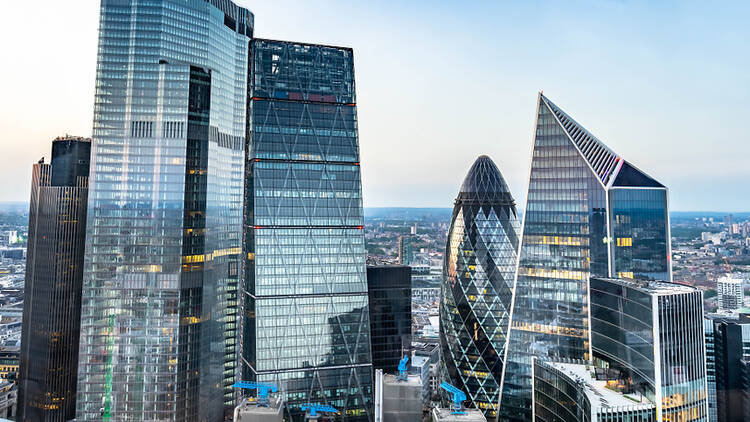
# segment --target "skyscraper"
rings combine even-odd
[[[234,403],[233,384],[236,368],[236,305],[240,266],[249,43],[253,26],[253,14],[227,0],[102,0],[101,4],[86,249],[82,299],[77,420],[222,420]]]
[[[400,359],[405,355],[410,355],[412,337],[411,288],[411,270],[410,266],[394,265],[379,265],[375,266],[367,266],[367,275],[373,367],[392,374],[396,372]]]
[[[713,407],[716,415],[716,420],[720,422],[734,422],[750,420],[750,399],[747,395],[750,391],[746,384],[747,370],[746,362],[750,361],[750,316],[745,313],[728,317],[711,317],[708,323],[712,324],[713,340],[713,345],[706,344],[707,349],[713,349],[714,388],[715,392]]]
[[[480,409],[488,416],[495,416],[497,412],[499,389],[504,366],[505,347],[507,343],[518,240],[519,222],[514,200],[499,170],[488,156],[480,156],[472,166],[463,182],[454,206],[444,259],[440,306],[440,322],[441,366],[450,382],[467,393],[470,406]]]
[[[255,39],[251,43],[248,157],[246,167],[245,232],[242,346],[243,379],[276,382],[287,403],[288,418],[296,421],[304,417],[299,405],[306,402],[328,403],[339,409],[344,420],[366,420],[371,417],[373,383],[363,225],[353,54],[352,49],[290,42]]]
[[[501,402],[501,419],[528,420],[531,416],[531,357],[587,359],[591,356],[588,284],[589,276],[606,276],[639,279],[671,280],[671,270],[666,188],[612,151],[543,95],[539,95],[527,200],[517,274],[510,335]]]
[[[75,412],[82,283],[91,139],[66,136],[53,140],[51,164],[45,164],[43,160],[33,166],[29,223],[28,247],[24,293],[24,313],[22,323],[22,341],[20,355],[18,421],[65,421],[75,418]]]

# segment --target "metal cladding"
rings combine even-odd
[[[490,417],[496,413],[510,318],[515,267],[519,240],[519,221],[514,200],[500,172],[488,156],[480,156],[472,166],[462,185],[454,206],[444,262],[440,309],[440,337],[442,352],[442,367],[450,382],[468,394],[466,405],[480,409]]]

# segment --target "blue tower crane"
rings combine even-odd
[[[452,414],[465,414],[465,412],[462,412],[462,402],[466,400],[467,398],[466,394],[462,391],[456,387],[443,381],[440,385],[441,388],[447,391],[453,395],[453,409]]]
[[[257,389],[257,397],[256,401],[258,406],[269,406],[268,397],[269,391],[277,392],[277,386],[272,383],[267,383],[244,381],[239,381],[232,385],[234,388],[251,389]]]
[[[303,411],[310,410],[310,418],[317,418],[318,416],[317,412],[330,413],[337,413],[338,411],[337,409],[329,405],[305,403],[300,406]]]
[[[400,360],[398,367],[399,374],[397,378],[397,380],[406,381],[408,380],[407,372],[408,366],[407,367],[408,358],[409,357],[405,356]]]

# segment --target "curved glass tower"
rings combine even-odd
[[[500,172],[488,156],[480,156],[472,166],[462,185],[454,206],[445,254],[440,309],[440,334],[443,372],[453,384],[468,394],[470,406],[482,409],[487,416],[496,416],[499,390],[504,363],[504,348],[507,343],[519,231],[519,222],[514,200]]]

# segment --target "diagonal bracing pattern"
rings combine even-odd
[[[497,411],[499,389],[503,368],[504,351],[507,340],[518,239],[518,219],[513,199],[498,169],[488,157],[482,155],[473,165],[462,186],[455,204],[444,261],[444,277],[441,293],[440,316],[440,333],[444,376],[453,384],[467,393],[471,406],[480,409],[488,416],[494,416]]]

